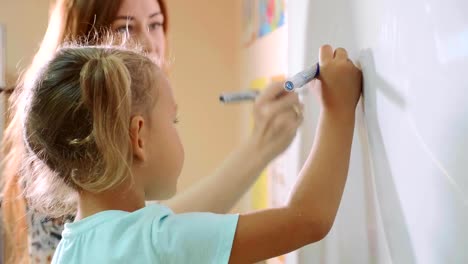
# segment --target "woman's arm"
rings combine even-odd
[[[248,141],[232,152],[215,173],[199,181],[190,188],[164,203],[178,213],[189,212],[204,212],[227,213],[250,187],[270,161],[287,148],[294,137],[297,129],[302,121],[302,117],[296,115],[293,109],[303,109],[296,93],[285,93],[281,83],[274,83],[259,97],[255,104],[254,109],[255,126],[252,134]]]
[[[180,193],[164,203],[177,213],[192,212],[203,212],[224,213],[228,212],[249,188],[252,185],[268,162],[258,154],[256,152],[254,144],[247,142],[230,154],[220,167],[211,175],[202,179],[198,182],[183,192]]]

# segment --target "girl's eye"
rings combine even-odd
[[[179,117],[176,117],[173,122],[175,123],[173,124],[177,124],[181,122],[180,121]]]

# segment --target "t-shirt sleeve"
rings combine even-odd
[[[188,263],[227,264],[229,261],[238,220],[238,215],[221,215],[209,213],[187,213],[185,214],[172,214],[156,220],[153,223],[152,232],[153,244],[157,253],[160,263]]]

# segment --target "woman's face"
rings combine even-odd
[[[163,28],[164,17],[161,10],[158,0],[123,0],[116,17],[112,24],[112,29],[127,35],[140,43],[148,54],[157,59],[164,59],[165,53],[165,48],[166,40]]]

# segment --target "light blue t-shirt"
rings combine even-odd
[[[168,264],[172,263],[183,264],[189,263],[202,264],[219,264],[228,263],[231,251],[238,219],[238,215],[220,215],[208,213],[198,213],[174,214],[169,208],[157,204],[153,204],[132,213],[121,211],[104,211],[74,223],[66,224],[63,233],[63,237],[54,255],[52,263],[81,264],[97,263],[101,264],[112,263],[161,263]]]

